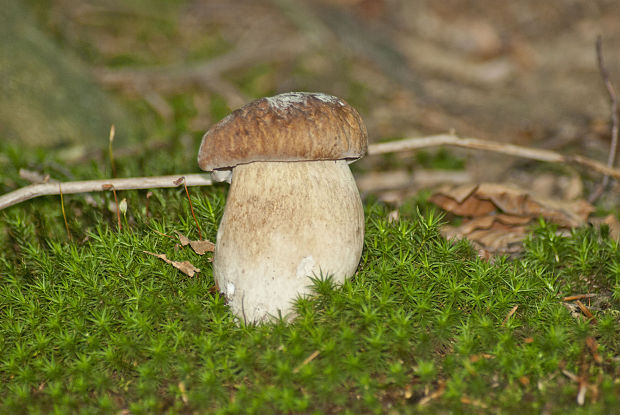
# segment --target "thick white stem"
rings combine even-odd
[[[261,321],[281,311],[284,316],[291,313],[295,297],[310,292],[310,276],[331,275],[338,284],[354,274],[360,259],[363,245],[364,227],[363,207],[354,179],[345,160],[334,161],[284,162],[257,162],[235,167],[223,217],[218,230],[214,261],[214,276],[220,288],[225,294],[234,313],[245,321]]]

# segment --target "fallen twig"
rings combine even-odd
[[[122,178],[84,181],[66,182],[62,183],[62,190],[63,194],[71,194],[89,192],[103,191],[108,190],[110,185],[117,190],[128,190],[178,187],[175,183],[181,176],[185,176],[185,182],[187,186],[203,186],[212,184],[209,173],[203,174],[192,174],[148,177]],[[42,183],[40,184],[33,184],[16,190],[7,194],[0,196],[0,210],[27,200],[46,195],[59,195],[59,183]]]
[[[520,305],[515,305],[509,312],[504,319],[501,325],[504,326],[510,318],[511,317],[512,317],[517,310],[519,306]]]
[[[586,298],[590,298],[595,297],[598,295],[596,294],[577,294],[579,295],[568,296],[563,298],[563,301],[567,302],[569,301],[580,300]]]
[[[318,356],[320,352],[319,350],[316,350],[311,354],[298,366],[293,370],[293,373],[298,373],[301,368],[309,363],[313,360]]]
[[[436,399],[440,397],[444,394],[445,390],[446,387],[445,382],[440,380],[437,389],[433,392],[431,393],[419,400],[418,405],[421,406],[427,405],[431,400]]]
[[[614,165],[617,148],[619,127],[618,114],[618,106],[616,92],[614,87],[610,79],[609,73],[604,64],[602,49],[602,39],[599,34],[596,41],[596,48],[597,60],[600,73],[608,93],[610,101],[611,123],[611,140],[610,151],[608,157],[607,166],[611,168]],[[589,198],[589,202],[592,203],[598,199],[605,190],[609,183],[609,176],[605,174],[600,184]]]
[[[596,323],[596,319],[592,313],[590,311],[580,300],[576,300],[576,303],[579,308],[581,311],[592,323]]]
[[[448,134],[416,138],[412,138],[382,143],[371,144],[368,149],[368,155],[375,155],[402,151],[413,150],[444,145],[488,151],[529,159],[555,163],[574,164],[586,167],[599,173],[620,179],[620,170],[609,167],[594,160],[577,155],[565,155],[553,151],[520,146],[472,138],[461,138],[457,136]]]
[[[578,155],[570,156],[563,155],[552,151],[501,143],[473,138],[460,138],[454,135],[446,134],[416,138],[412,138],[382,143],[371,144],[368,148],[368,155],[376,155],[394,152],[413,150],[444,145],[489,151],[530,159],[549,162],[575,164],[587,167],[596,172],[620,179],[620,170],[606,166],[596,161]],[[202,174],[193,174],[115,179],[72,182],[66,182],[62,183],[64,194],[101,191],[106,190],[101,186],[112,185],[117,190],[129,190],[159,188],[176,187],[175,183],[180,177],[185,176],[188,186],[200,186],[213,184],[207,172]],[[52,183],[30,185],[6,194],[0,197],[0,210],[30,199],[45,195],[58,195],[58,188]]]

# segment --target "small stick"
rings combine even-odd
[[[117,219],[118,223],[118,228],[119,232],[122,231],[122,227],[121,223],[120,214],[119,204],[118,202],[116,190],[113,184],[106,184],[101,187],[105,190],[109,190],[111,189],[113,193],[116,206]]]
[[[563,368],[562,373],[572,381],[574,382],[578,382],[579,380],[578,376],[571,372]]]
[[[433,147],[445,145],[494,152],[522,158],[555,163],[568,164],[575,164],[615,178],[620,179],[620,169],[614,169],[591,159],[576,155],[565,155],[553,151],[490,141],[473,138],[461,138],[457,136],[449,134],[443,134],[418,138],[411,138],[389,142],[372,144],[368,146],[368,155],[374,155]]]
[[[179,177],[179,175],[143,177],[67,182],[62,183],[64,194],[70,194],[103,191],[108,189],[103,188],[106,184],[114,186],[118,190],[129,190],[159,188],[169,188],[178,186],[175,182]],[[57,183],[42,183],[29,185],[0,196],[0,210],[27,200],[46,195],[55,195],[59,194]],[[186,186],[203,186],[212,184],[209,174],[188,174],[184,175]]]
[[[199,235],[199,239],[202,240],[202,235],[200,227],[194,212],[193,206],[188,190],[187,185],[185,181],[185,177],[184,176],[180,178],[174,183],[181,184],[179,183],[183,182],[185,190],[189,203],[191,212],[198,230]]]
[[[505,318],[502,323],[502,326],[505,325],[510,318],[510,317],[514,315],[514,314],[517,310],[519,306],[520,305],[515,305],[510,311]]]
[[[171,239],[175,239],[175,238],[171,236],[154,229],[153,230],[154,232],[165,237],[167,237]]]
[[[566,302],[588,298],[596,297],[598,295],[596,294],[580,294],[578,295],[568,296],[563,298],[563,301]]]
[[[596,320],[594,316],[590,311],[580,300],[576,300],[576,303],[584,315],[591,320],[592,323],[596,323]]]
[[[602,49],[602,37],[599,35],[596,40],[596,48],[597,60],[600,73],[608,93],[610,99],[611,121],[612,125],[611,130],[611,139],[610,152],[608,156],[607,167],[613,167],[617,150],[619,128],[618,115],[618,106],[616,92],[614,86],[611,81],[609,73],[604,64]],[[588,202],[593,203],[602,195],[609,183],[609,175],[604,175],[603,179],[595,191],[591,195]]]
[[[413,150],[444,145],[495,152],[523,158],[554,163],[575,164],[620,180],[620,170],[602,164],[594,160],[577,155],[568,156],[552,151],[519,146],[472,138],[460,138],[454,135],[445,134],[439,135],[406,139],[369,145],[368,150],[368,155],[375,155],[403,151]],[[103,184],[112,184],[118,190],[176,187],[174,183],[180,176],[167,176],[145,177],[77,182],[63,182],[64,193],[76,193],[100,191]],[[48,187],[49,183],[31,185],[0,196],[0,210],[26,200],[45,195],[59,194],[55,187]],[[186,186],[196,186],[211,185],[212,182],[208,174],[185,174]]]
[[[320,351],[318,350],[316,350],[311,354],[298,366],[293,370],[293,373],[298,373],[301,368],[309,363],[317,357],[320,353]]]
[[[440,380],[437,389],[429,395],[428,395],[421,399],[418,403],[419,406],[423,406],[428,404],[431,400],[436,399],[440,397],[444,394],[445,390],[445,382],[444,382]]]
[[[61,208],[68,238],[71,242],[72,236],[69,229],[64,206],[64,201],[61,185],[59,182],[58,186],[61,202]]]
[[[109,138],[109,155],[112,172],[112,177],[116,177],[116,170],[113,152],[113,143],[115,135],[115,128],[114,124],[112,124],[110,129]]]

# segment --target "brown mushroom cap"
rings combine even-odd
[[[295,161],[357,159],[363,156],[367,150],[367,131],[359,113],[342,99],[319,93],[291,92],[251,102],[236,110],[213,126],[203,137],[198,156],[198,162],[201,169],[208,171],[259,161]]]

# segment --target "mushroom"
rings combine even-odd
[[[309,293],[312,284],[310,278],[331,275],[336,283],[341,283],[355,273],[362,253],[364,232],[364,213],[359,193],[348,164],[363,156],[367,150],[367,132],[359,113],[340,98],[319,93],[292,92],[254,101],[238,109],[216,124],[203,136],[197,161],[203,170],[212,171],[214,180],[225,180],[231,183],[222,219],[218,229],[213,264],[213,272],[216,283],[225,296],[234,314],[248,322],[261,322],[279,314],[292,317],[294,301],[298,296]]]

